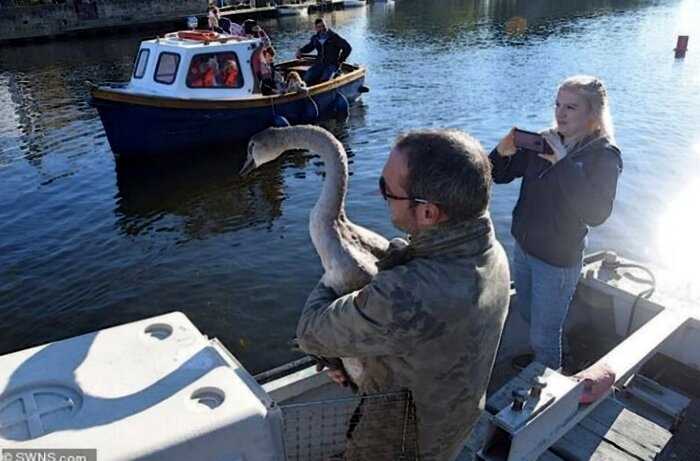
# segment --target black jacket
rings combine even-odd
[[[501,157],[494,149],[489,156],[493,167],[492,174],[495,184],[508,183],[519,177],[523,178],[517,203],[513,211],[511,233],[523,249],[529,254],[549,264],[560,267],[569,267],[577,264],[582,255],[589,226],[601,225],[611,214],[616,191],[617,181],[623,165],[620,150],[603,137],[581,141],[566,157],[553,165],[533,152],[520,149],[512,157]]]
[[[353,49],[348,42],[332,30],[328,29],[326,42],[322,43],[319,39],[319,34],[313,35],[308,44],[304,45],[300,50],[301,53],[308,53],[314,50],[317,50],[317,59],[324,64],[338,66],[347,59]]]

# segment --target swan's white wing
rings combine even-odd
[[[346,220],[347,229],[351,235],[347,236],[350,238],[355,237],[356,239],[363,248],[371,253],[377,258],[383,257],[389,246],[389,241],[379,234],[366,228]]]

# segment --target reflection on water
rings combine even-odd
[[[672,279],[666,281],[673,284],[669,287],[682,292],[675,295],[687,299],[693,299],[700,300],[700,279],[698,275],[698,265],[700,261],[700,244],[698,240],[698,229],[700,229],[700,215],[696,212],[698,199],[700,195],[700,181],[696,179],[691,184],[684,186],[680,193],[670,201],[667,210],[661,217],[659,225],[657,247],[661,257],[660,262],[666,273]]]
[[[0,353],[174,310],[183,310],[206,335],[219,337],[254,373],[295,357],[288,347],[300,309],[322,270],[308,235],[308,214],[320,192],[324,167],[314,153],[294,152],[242,179],[237,174],[245,153],[235,145],[223,156],[194,151],[189,158],[132,163],[115,162],[96,111],[89,106],[86,81],[119,81],[127,78],[140,40],[152,32],[0,48],[0,323],[6,327],[0,337]],[[471,132],[489,149],[514,125],[536,130],[551,124],[555,85],[568,75],[585,72],[603,77],[609,89],[614,119],[625,164],[613,217],[590,234],[589,249],[613,248],[623,255],[679,271],[679,278],[690,275],[699,255],[692,235],[697,223],[691,198],[697,196],[700,176],[700,58],[692,46],[685,60],[674,60],[672,48],[679,32],[699,37],[700,3],[692,0],[539,0],[447,0],[439,2],[400,0],[392,7],[380,4],[326,14],[329,23],[353,44],[352,61],[367,65],[370,91],[352,111],[348,122],[327,124],[349,151],[351,180],[347,203],[348,214],[355,221],[391,237],[398,234],[389,221],[385,203],[376,194],[377,177],[398,132],[424,126],[457,127]],[[311,35],[314,15],[264,21],[282,59],[288,59]],[[518,183],[494,188],[491,210],[499,239],[510,249],[509,225],[518,190]],[[683,285],[697,291],[697,279]]]
[[[194,239],[205,239],[211,235],[237,231],[244,228],[272,222],[282,214],[283,180],[279,167],[266,169],[265,181],[239,177],[237,173],[241,168],[245,159],[245,146],[236,146],[235,150],[226,155],[209,155],[205,157],[181,158],[164,165],[161,161],[139,163],[118,161],[116,165],[116,182],[118,190],[115,213],[118,223],[126,236],[148,236],[152,231],[161,234],[167,232],[181,233],[178,239],[183,242]],[[177,219],[177,225],[165,226],[158,221],[164,216]],[[305,162],[303,157],[295,157],[295,166],[302,167]]]

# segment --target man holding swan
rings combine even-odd
[[[382,172],[379,185],[395,226],[409,234],[408,245],[392,246],[377,263],[379,270],[363,288],[339,296],[321,280],[307,300],[298,325],[297,336],[301,348],[311,354],[328,357],[353,357],[361,362],[362,374],[354,380],[362,394],[408,390],[415,404],[418,427],[418,446],[421,460],[452,460],[459,454],[466,438],[479,417],[509,303],[509,272],[506,254],[495,238],[492,222],[487,212],[491,181],[491,164],[478,140],[458,130],[420,130],[401,135],[392,149]],[[381,439],[381,428],[392,422],[373,420],[372,414],[361,415],[349,436],[346,457],[354,459],[386,459],[364,451]],[[332,376],[338,383],[348,378],[336,371]]]

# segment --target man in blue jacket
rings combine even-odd
[[[317,54],[316,62],[308,69],[304,76],[304,80],[308,86],[330,80],[350,54],[352,49],[348,42],[332,30],[328,29],[323,19],[319,18],[315,20],[315,26],[316,34],[311,37],[310,42],[300,48],[297,54],[297,58],[306,53],[316,50]]]

